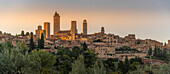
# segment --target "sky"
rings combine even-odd
[[[129,34],[136,34],[136,38],[145,39],[153,39],[162,42],[167,42],[170,38],[170,0],[0,0],[0,30],[4,32],[7,32],[13,34],[13,35],[18,34],[23,30],[26,32],[34,32],[35,34],[35,29],[36,31],[38,25],[43,25],[44,22],[50,22],[51,26],[51,34],[53,34],[53,16],[55,11],[57,11],[61,17],[61,28],[62,30],[66,30],[70,29],[71,25],[70,25],[72,20],[76,20],[77,21],[77,25],[78,31],[80,34],[82,31],[82,23],[84,19],[86,19],[88,24],[88,32],[89,34],[93,33],[100,32],[101,27],[105,27],[106,34],[107,33],[111,33],[123,37]]]

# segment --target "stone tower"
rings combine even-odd
[[[44,30],[42,30],[42,26],[39,25],[38,28],[35,33],[36,33],[36,37],[37,39],[41,39],[41,34],[43,34],[45,39],[46,37],[46,31]]]
[[[75,36],[77,33],[76,21],[71,21],[71,40],[75,40],[76,37]]]
[[[44,29],[46,32],[46,38],[49,39],[50,37],[50,23],[48,22],[44,22]]]
[[[60,31],[60,17],[58,13],[56,11],[54,17],[53,15],[54,19],[54,34]]]
[[[101,35],[104,35],[105,32],[104,27],[101,27]]]
[[[83,35],[86,36],[87,34],[87,21],[85,19],[83,22]]]
[[[42,26],[40,24],[38,27],[38,30],[42,30]]]

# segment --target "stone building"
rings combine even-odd
[[[56,11],[55,14],[53,17],[54,19],[53,18],[54,22],[54,34],[60,31],[60,16]]]
[[[44,29],[46,33],[46,38],[49,39],[50,37],[50,23],[48,22],[44,22]]]
[[[41,39],[41,35],[43,34],[45,39],[46,37],[46,31],[41,28],[43,27],[39,25],[37,30],[36,31],[36,37],[37,39]]]
[[[85,19],[83,22],[83,33],[82,33],[85,38],[87,35],[87,21]]]
[[[104,27],[101,27],[101,35],[104,35],[105,33]]]
[[[76,38],[77,30],[76,21],[71,21],[71,40],[75,40]]]

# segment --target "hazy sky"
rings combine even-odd
[[[22,32],[20,31],[22,30],[31,32],[31,31],[35,33],[35,29],[36,30],[38,25],[42,25],[43,27],[43,23],[47,21],[51,23],[51,34],[53,34],[53,16],[55,11],[56,11],[60,14],[61,18],[61,29],[64,30],[70,29],[70,25],[72,19],[77,21],[78,31],[80,34],[82,31],[82,23],[83,19],[87,19],[88,25],[88,33],[90,33],[99,32],[101,27],[105,27],[105,29],[107,33],[111,33],[122,36],[123,37],[130,33],[132,33],[136,34],[136,37],[139,38],[144,39],[149,38],[157,40],[162,42],[166,42],[170,37],[170,0],[0,0],[0,29],[4,32],[8,32],[14,34]]]

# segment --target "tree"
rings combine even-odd
[[[118,58],[109,58],[106,60],[104,60],[104,64],[107,70],[107,72],[112,73],[110,72],[116,71],[116,67],[115,69],[116,65],[115,67],[115,62],[118,62]]]
[[[72,70],[70,73],[71,74],[87,74],[87,71],[85,67],[84,60],[84,56],[82,55],[80,55],[77,60],[73,63]]]
[[[170,74],[170,64],[162,64],[164,65],[160,65],[158,69],[152,70],[153,72],[153,74]]]
[[[166,42],[165,41],[164,46],[167,46]]]
[[[33,38],[33,33],[31,31],[31,36],[29,46],[29,50],[32,51],[35,47],[35,46]]]
[[[145,74],[146,73],[140,66],[136,66],[137,68],[138,69],[134,71],[130,71],[129,74]]]
[[[155,47],[153,56],[158,59],[165,59],[163,55],[163,53],[161,49],[157,47]]]
[[[23,29],[21,32],[21,36],[25,36]]]
[[[104,42],[102,40],[98,39],[96,40],[92,41],[94,42]]]
[[[125,62],[125,69],[123,73],[127,73],[130,67],[129,61],[127,56],[126,55]]]
[[[58,51],[56,55],[57,59],[55,60],[58,62],[55,63],[55,67],[58,72],[59,70],[59,73],[63,74],[67,74],[71,71],[73,59],[71,58],[73,58],[71,53],[73,53],[69,50],[66,50],[66,49],[62,47],[58,47],[58,49],[57,47]]]
[[[15,47],[11,47],[11,44],[10,46],[9,42],[5,43],[2,43],[1,46],[3,52],[0,52],[0,59],[1,57],[0,62],[0,73],[3,74],[18,74],[22,73],[21,74],[25,72],[23,71],[29,68],[27,67],[29,63],[28,55],[26,51],[27,50],[26,45],[23,44],[25,43],[17,43],[17,46]]]
[[[26,32],[26,36],[29,36],[29,32]]]
[[[147,66],[149,65],[140,66],[136,66],[137,68],[137,70],[131,71],[127,74],[169,74],[170,73],[170,69],[168,68],[170,68],[170,64],[161,64],[163,65],[159,65],[155,66],[153,65]]]
[[[37,66],[36,70],[37,68],[40,72],[41,73],[46,73],[44,74],[52,73],[53,72],[53,68],[52,70],[54,64],[56,63],[56,57],[51,53],[47,51],[42,50],[36,51],[38,50],[34,50],[30,55],[30,57],[29,55],[30,60],[37,60],[35,61],[40,63],[37,63],[38,68]]]
[[[43,49],[44,47],[44,36],[42,32],[41,37],[41,39],[38,39],[38,48]]]
[[[152,48],[149,48],[148,55],[151,56],[152,54]]]
[[[140,44],[140,40],[138,38],[137,43],[138,44]]]
[[[166,56],[166,60],[169,64],[170,58],[170,53],[167,53]]]
[[[42,32],[41,37],[41,44],[40,48],[44,48],[44,36]]]
[[[121,71],[122,72],[126,71],[125,70],[125,63],[124,65],[123,61],[119,61],[118,66],[118,67]]]
[[[114,62],[114,66],[116,74],[118,71],[119,73],[118,68],[118,62]]]
[[[72,48],[72,56],[76,58],[82,53],[81,49],[78,47],[76,46]]]
[[[92,66],[95,62],[97,60],[97,56],[93,50],[88,50],[83,52],[84,57],[85,61],[84,59],[85,67],[87,68]]]
[[[103,64],[102,60],[97,60],[92,67],[93,68],[88,68],[88,74],[106,74],[106,69]]]
[[[84,41],[84,43],[82,45],[84,51],[88,50],[87,45]]]

